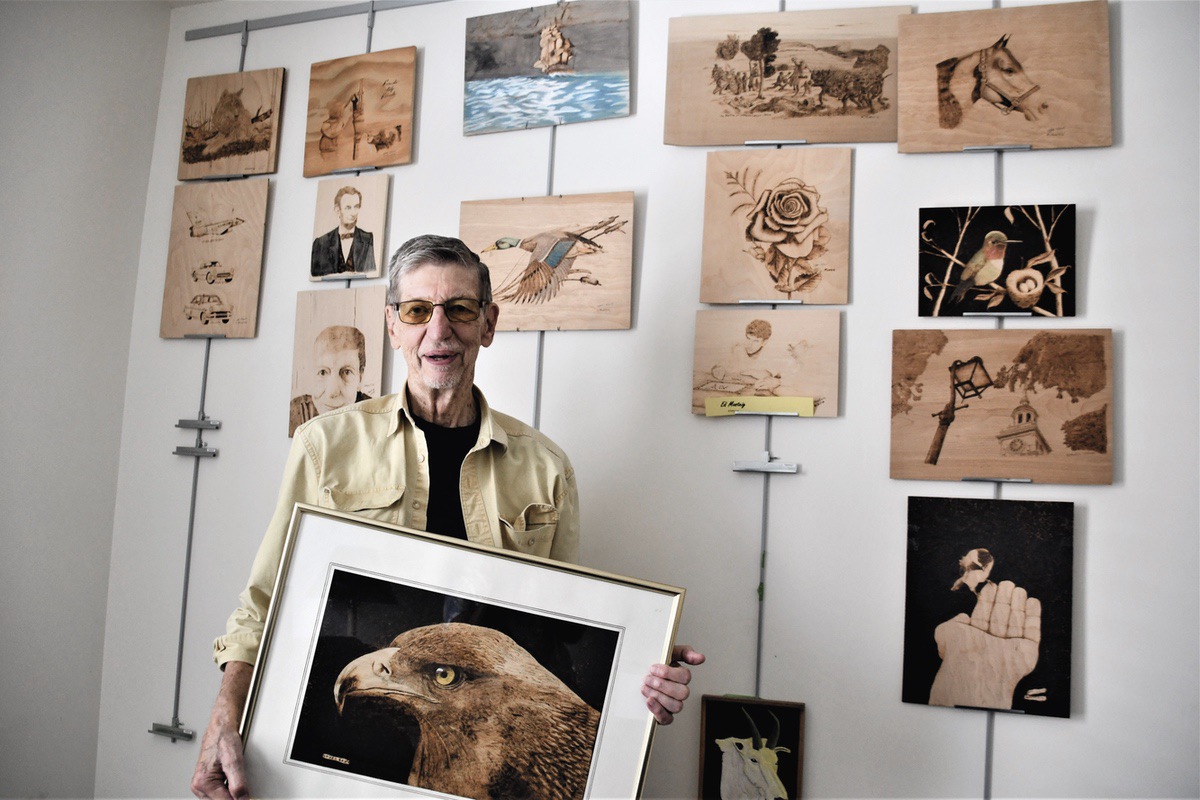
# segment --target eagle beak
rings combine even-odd
[[[343,712],[346,701],[351,695],[397,699],[407,697],[415,697],[433,701],[417,687],[406,682],[404,675],[394,674],[393,658],[400,652],[398,648],[385,648],[367,654],[347,664],[335,682],[334,697],[339,714]]]
[[[335,683],[334,689],[335,701],[340,714],[343,710],[345,701],[350,694],[377,691],[387,687],[392,671],[389,663],[393,655],[399,652],[396,648],[388,648],[369,653],[349,663],[341,672]]]

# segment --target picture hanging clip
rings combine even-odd
[[[171,738],[172,742],[181,739],[185,741],[191,741],[194,737],[194,731],[182,727],[177,720],[170,725],[158,723],[152,723],[152,727],[147,731],[153,734]]]
[[[772,456],[769,451],[763,451],[759,460],[735,461],[733,465],[733,471],[744,472],[779,473],[787,473],[794,474],[798,472],[798,464],[789,462],[783,462]]]

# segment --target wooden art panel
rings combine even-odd
[[[386,252],[386,230],[390,175],[383,173],[357,175],[347,175],[323,180],[318,182],[309,278],[314,281],[380,277]]]
[[[908,498],[907,570],[902,701],[939,706],[1012,710],[1041,716],[1070,717],[1072,636],[1073,503],[920,497]]]
[[[919,316],[959,316],[970,313],[1028,314],[1049,317],[1071,317],[1075,315],[1076,274],[1075,209],[1074,204],[920,208]]]
[[[993,479],[1027,479],[1039,483],[1106,484],[1112,483],[1113,416],[1112,331],[1107,329],[1060,330],[896,330],[893,334],[891,477],[928,480]]]
[[[412,155],[416,48],[411,46],[314,63],[311,67],[303,175],[307,177],[323,175],[339,170],[390,166],[411,163]]]
[[[468,135],[565,124],[628,116],[630,112],[630,3],[626,0],[591,0],[587,2],[570,2],[468,18],[466,24],[465,74],[463,132]]]
[[[701,732],[699,798],[800,798],[802,786],[805,705],[801,703],[769,700],[737,695],[703,695],[701,702]]]
[[[282,90],[285,71],[282,67],[245,72],[190,78],[187,83],[178,178],[184,180],[216,176],[264,174],[276,172]]]
[[[851,176],[851,150],[847,148],[790,149],[761,151],[716,151],[708,154],[707,165],[701,290],[700,301],[707,303],[734,303],[745,301],[801,300],[810,304],[845,304],[848,298]]]
[[[500,306],[498,330],[597,330],[628,329],[631,325],[634,193],[630,192],[471,201],[461,203],[460,238],[479,255],[490,270],[494,301]]]
[[[671,18],[669,28],[664,143],[680,145],[740,144],[753,140],[799,140],[814,142],[896,141],[898,20],[912,11],[907,5],[883,8],[807,11]]]
[[[813,397],[816,417],[836,417],[839,411],[838,392],[840,360],[840,311],[829,309],[721,309],[697,311],[691,412],[705,414],[705,399],[711,397]]]
[[[1035,149],[1108,146],[1112,144],[1110,53],[1107,0],[914,15],[901,19],[899,151],[904,152],[958,151],[966,147],[1030,145]]]
[[[352,289],[306,291],[297,294],[295,336],[288,432],[290,438],[298,426],[317,415],[381,394],[384,345],[386,286],[378,285]]]
[[[269,180],[263,179],[180,185],[175,190],[160,329],[161,338],[182,338],[187,335],[208,335],[229,338],[250,338],[255,337],[264,241]]]

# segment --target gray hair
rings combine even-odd
[[[480,301],[486,305],[492,300],[490,275],[487,266],[483,264],[478,255],[470,250],[460,239],[430,234],[426,234],[409,239],[392,256],[388,269],[387,304],[394,305],[401,301],[400,285],[402,277],[409,272],[426,265],[447,266],[462,266],[476,271],[479,283]]]

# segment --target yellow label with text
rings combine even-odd
[[[710,397],[705,399],[705,408],[706,416],[727,416],[739,413],[781,414],[795,414],[802,417],[814,417],[814,401],[812,397]]]

